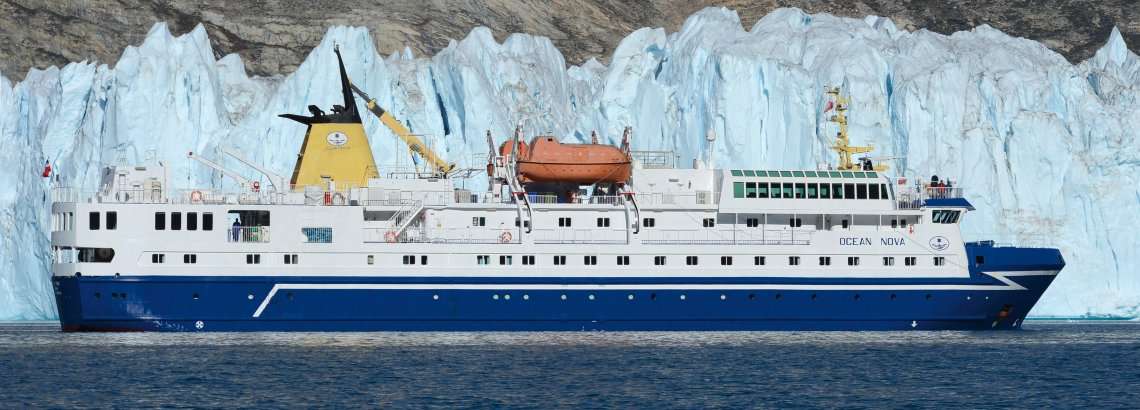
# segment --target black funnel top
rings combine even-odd
[[[333,105],[331,113],[326,113],[314,105],[309,105],[308,110],[314,115],[310,116],[306,116],[291,114],[281,114],[279,117],[291,119],[304,124],[325,123],[361,123],[358,109],[350,87],[350,82],[347,75],[338,46],[334,46],[334,51],[336,54],[339,67],[343,101],[344,105]]]

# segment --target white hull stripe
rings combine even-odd
[[[942,284],[890,285],[806,285],[784,284],[354,284],[350,283],[322,284],[287,283],[274,285],[253,314],[254,319],[259,317],[279,290],[479,290],[524,291],[561,290],[570,291],[593,290],[599,291],[608,290],[771,290],[817,290],[826,291],[849,290],[869,291],[880,290],[963,290],[994,291],[1007,290],[1014,291],[1027,289],[1008,278],[1019,276],[1055,276],[1060,271],[1014,271],[1010,272],[983,272],[1002,282],[1004,285],[964,285]]]

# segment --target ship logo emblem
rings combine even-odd
[[[348,136],[340,131],[335,131],[328,134],[326,138],[328,144],[336,147],[340,147],[345,145],[348,140]]]
[[[195,328],[199,330],[203,329],[204,327],[204,322],[200,320],[199,320],[195,322]]]
[[[936,251],[943,251],[949,248],[950,244],[949,240],[942,236],[936,236],[930,239],[929,244],[930,248]]]

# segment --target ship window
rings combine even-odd
[[[805,171],[805,175],[808,177],[816,177],[816,172],[814,171]]]
[[[904,260],[904,264],[907,266],[915,266],[916,264],[916,257],[905,257]]]
[[[186,264],[196,264],[197,262],[197,255],[195,254],[184,254],[183,257],[183,263]]]
[[[844,185],[844,198],[849,199],[856,199],[855,184],[847,183],[842,185]]]
[[[181,230],[182,226],[182,212],[172,212],[170,215],[170,230]]]
[[[526,255],[522,256],[522,264],[525,265],[534,265],[535,263],[535,256],[533,255]]]
[[[571,227],[572,225],[572,218],[568,217],[562,217],[558,218],[558,226],[561,227]]]
[[[900,227],[902,228],[906,228],[908,223],[907,219],[906,218],[902,218],[901,220],[900,218]]]
[[[720,264],[724,266],[729,266],[733,265],[733,257],[731,256],[721,256],[720,259]]]
[[[860,258],[858,257],[848,257],[848,265],[851,266],[858,266],[860,262]]]
[[[117,211],[110,211],[106,213],[106,230],[115,230],[117,227]]]
[[[975,257],[975,265],[983,265],[985,261],[985,259],[983,255],[978,255],[976,256]]]
[[[597,257],[594,255],[587,255],[583,257],[583,264],[586,265],[596,265],[597,263]]]
[[[686,256],[686,265],[687,265],[691,266],[698,265],[700,259],[696,256]]]
[[[953,214],[948,223],[956,223],[958,220],[961,213],[961,211],[953,211]]]
[[[839,173],[841,174],[843,178],[852,178],[854,177],[852,172],[847,171],[843,171]]]
[[[260,254],[246,254],[246,263],[249,264],[260,264]]]
[[[890,221],[891,225],[891,228],[897,228],[898,226],[898,219],[893,217],[892,218]]]
[[[791,183],[783,183],[782,186],[783,186],[782,195],[783,198],[793,198],[793,184]]]
[[[880,189],[880,199],[889,199],[888,190],[886,184],[881,184],[879,185]]]
[[[754,256],[754,265],[759,266],[761,266],[766,264],[766,257],[764,256]]]
[[[864,172],[854,172],[855,179],[856,178],[864,178],[866,177]]]
[[[780,176],[783,177],[792,177],[792,173],[789,171],[780,171]]]
[[[479,227],[486,226],[486,218],[484,217],[473,217],[472,220],[472,226]]]
[[[415,263],[415,255],[402,255],[402,264],[407,265],[414,265]]]
[[[814,183],[812,183],[807,185],[807,198],[810,199],[817,199],[818,197],[818,184]]]
[[[89,230],[96,230],[100,229],[100,217],[99,212],[89,212]]]
[[[745,195],[746,198],[757,198],[756,187],[756,182],[746,182]]]
[[[428,263],[428,256],[426,255],[421,255],[420,258],[420,264],[423,265],[427,265]]]
[[[831,258],[828,256],[823,256],[819,257],[819,265],[822,266],[830,266],[831,264]]]
[[[616,257],[617,263],[617,265],[622,266],[626,266],[630,264],[630,257],[628,256],[618,256]]]
[[[702,223],[703,227],[707,228],[711,228],[715,227],[715,219],[713,218],[703,218]]]
[[[731,170],[731,175],[739,177],[739,176],[743,176],[743,174],[741,170]]]
[[[333,227],[301,227],[302,233],[305,237],[305,243],[333,243]]]
[[[489,255],[477,255],[477,264],[480,265],[489,265]]]
[[[655,218],[643,218],[643,220],[642,227],[649,228],[654,227],[655,225]]]
[[[606,217],[604,218],[597,218],[597,226],[600,227],[609,227],[611,226],[611,222],[610,218]]]
[[[284,264],[292,264],[294,265],[298,263],[298,255],[296,254],[286,254],[284,255],[283,256],[283,260]]]
[[[795,183],[794,186],[794,197],[798,199],[802,199],[806,198],[806,189],[804,183]]]
[[[519,217],[518,219],[516,216],[514,224],[516,226],[514,227],[519,227],[520,223]],[[529,220],[523,222],[524,227],[528,228],[531,226]]]
[[[375,259],[374,255],[367,255],[367,259],[366,257],[367,263],[369,265],[374,265],[375,261]]]
[[[857,188],[857,199],[868,199],[867,186],[866,184],[855,184]]]
[[[895,264],[895,257],[891,257],[887,256],[889,257],[883,257],[883,266],[894,266]]]
[[[801,227],[802,227],[802,219],[800,218],[790,218],[789,221],[789,226],[794,228]]]
[[[800,257],[798,256],[789,256],[788,258],[788,262],[790,266],[796,266],[800,264]]]
[[[654,259],[654,265],[658,266],[662,266],[666,264],[666,256],[655,256]]]
[[[554,266],[555,265],[565,265],[566,263],[566,256],[562,255],[557,255],[553,257]]]
[[[734,182],[733,185],[734,198],[744,198],[745,194],[744,195],[745,189],[745,182]]]
[[[769,198],[769,194],[768,185],[766,182],[759,182],[757,185],[757,198]]]
[[[877,200],[875,199],[880,199],[878,185],[874,184],[869,185],[868,199]]]
[[[213,213],[207,212],[202,214],[202,229],[205,231],[213,231]]]
[[[933,260],[934,266],[941,266],[945,265],[945,258],[943,257],[934,257]]]
[[[755,171],[753,170],[743,170],[743,176],[750,177],[756,176],[755,175]]]
[[[842,221],[841,219],[841,227],[844,229],[848,229],[850,224],[848,220],[847,219],[843,219]]]
[[[165,262],[165,255],[160,253],[156,254],[152,254],[151,257],[152,263],[156,264],[160,264]]]
[[[804,172],[802,171],[793,171],[794,178],[795,177],[799,177],[801,178],[805,176]]]
[[[757,218],[747,218],[746,221],[746,226],[754,228],[759,226],[759,219]]]
[[[188,212],[186,215],[186,229],[189,231],[196,231],[198,227],[198,217],[197,219],[198,214],[195,212]]]
[[[834,199],[844,199],[844,193],[843,184],[836,183],[831,184],[832,193],[831,198]]]
[[[499,264],[502,265],[513,265],[513,256],[511,255],[500,255],[499,258]]]
[[[827,183],[820,183],[819,186],[819,199],[830,199],[830,185]]]

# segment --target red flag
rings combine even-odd
[[[834,102],[830,100],[827,103],[823,112],[825,113],[833,109],[834,107]]]

